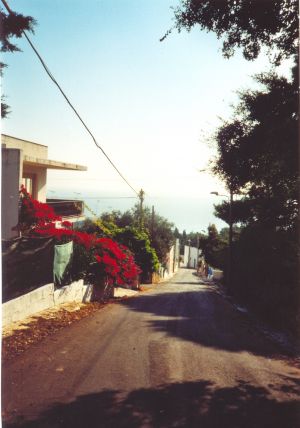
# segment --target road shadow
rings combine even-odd
[[[164,333],[169,336],[196,343],[203,346],[234,352],[247,351],[256,355],[271,357],[280,356],[297,356],[290,350],[280,347],[269,340],[257,330],[247,315],[237,311],[220,295],[213,290],[210,285],[202,286],[199,291],[173,292],[159,292],[155,294],[140,296],[134,299],[129,299],[119,303],[130,310],[154,315],[146,322],[153,330]]]
[[[19,417],[18,421],[2,423],[4,428],[120,428],[151,427],[170,428],[175,427],[202,428],[295,428],[299,426],[300,418],[299,409],[300,401],[278,401],[272,397],[266,388],[254,386],[247,382],[237,381],[236,386],[232,387],[217,388],[211,381],[204,381],[177,383],[150,389],[141,389],[126,393],[115,390],[108,390],[78,397],[75,401],[67,403],[57,403],[33,420],[26,420]]]

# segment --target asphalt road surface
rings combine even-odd
[[[106,427],[117,428],[154,427],[245,428],[300,428],[300,370],[283,357],[279,350],[251,326],[245,315],[236,311],[212,286],[201,284],[193,271],[183,269],[172,280],[138,296],[116,304],[110,304],[90,316],[50,336],[39,344],[33,346],[3,368],[2,397],[2,408],[5,427],[73,428]]]

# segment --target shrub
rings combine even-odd
[[[73,274],[76,278],[83,277],[87,278],[96,284],[102,281],[106,281],[111,284],[118,285],[128,284],[136,287],[138,276],[141,271],[135,262],[132,254],[128,248],[119,244],[110,238],[102,237],[98,237],[94,234],[84,232],[77,230],[73,230],[72,223],[65,221],[60,224],[63,227],[57,228],[55,222],[61,220],[48,205],[34,200],[29,194],[23,186],[21,189],[22,198],[21,207],[20,226],[24,230],[29,228],[29,233],[33,236],[54,237],[56,242],[60,244],[72,241],[74,242],[74,247]]]

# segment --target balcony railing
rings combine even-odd
[[[46,202],[49,205],[54,209],[55,214],[56,214],[63,217],[80,216],[84,215],[84,202],[79,200],[69,200],[51,199],[47,199]]]

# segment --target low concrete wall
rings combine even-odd
[[[91,300],[93,290],[92,286],[83,284],[83,280],[79,280],[67,286],[54,290],[54,284],[48,284],[17,298],[7,302],[2,305],[2,325],[3,327],[13,322],[19,321],[33,314],[58,305],[63,303],[72,302],[87,302]]]
[[[90,285],[84,285],[83,280],[79,280],[69,285],[55,290],[53,296],[54,306],[64,303],[73,302],[87,302],[91,300],[92,293],[93,287]]]

